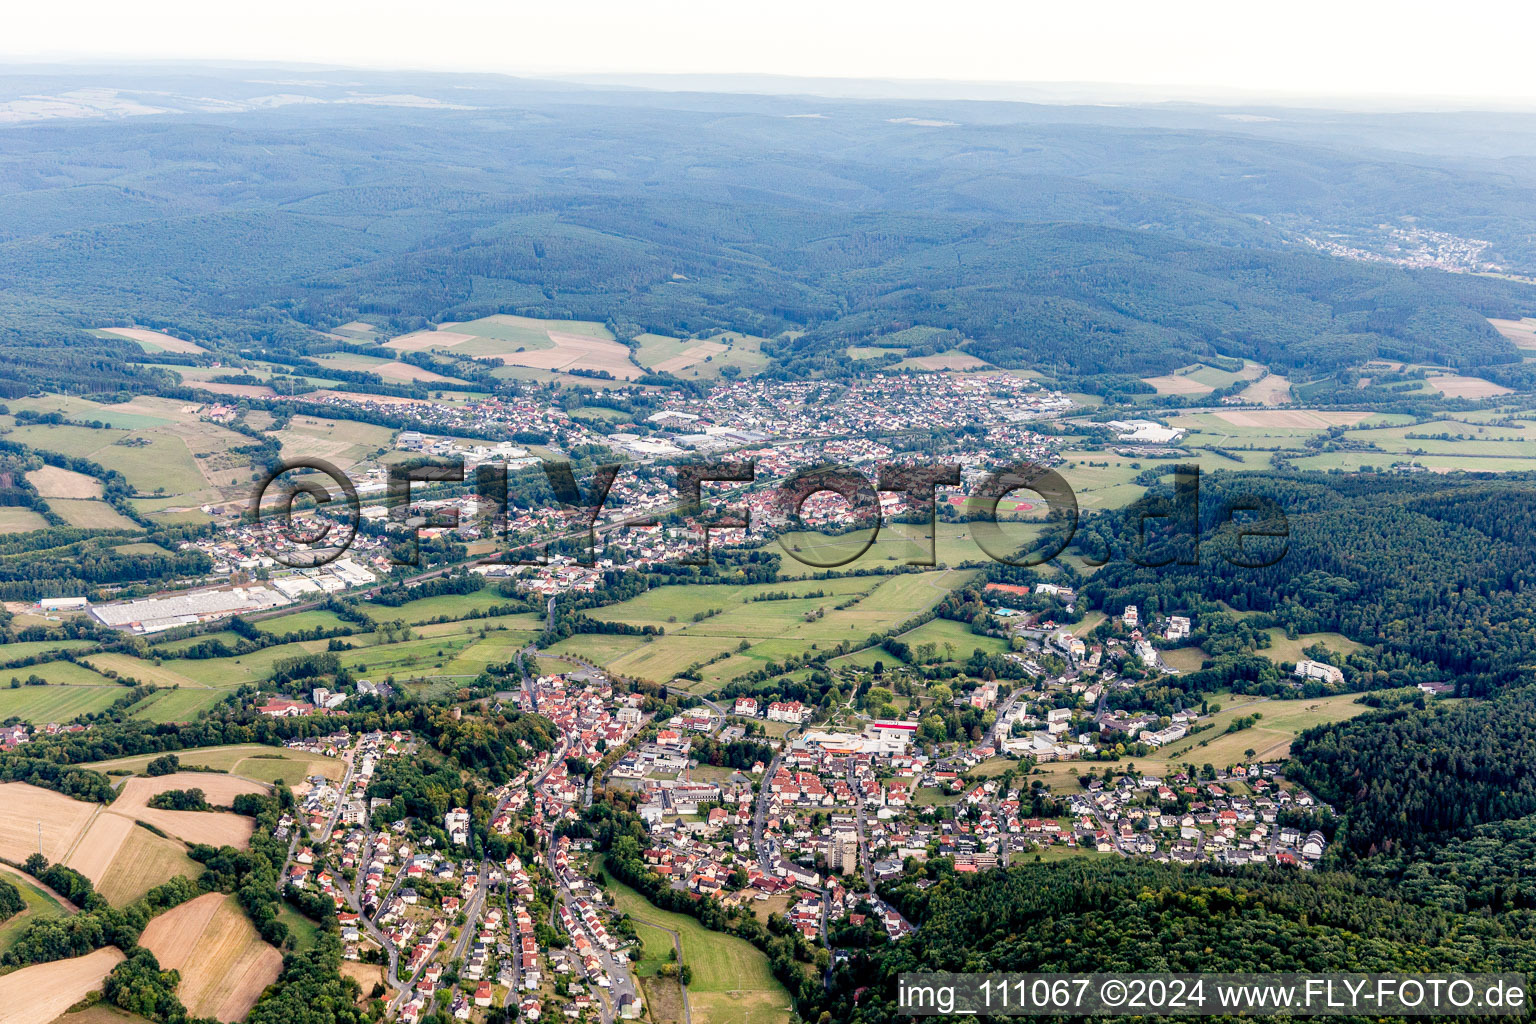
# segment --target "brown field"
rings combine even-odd
[[[136,328],[102,328],[103,332],[130,339],[146,347],[147,351],[161,350],[178,353],[201,353],[206,351],[202,346],[155,331]]]
[[[0,977],[0,1007],[6,1008],[2,1018],[6,1024],[49,1024],[90,993],[99,990],[107,974],[126,957],[116,947],[107,947],[82,957],[35,965]]]
[[[105,813],[96,816],[66,861],[67,866],[75,869],[99,886],[128,837],[137,827],[130,818],[115,814]]]
[[[180,842],[155,835],[136,824],[97,887],[98,891],[114,906],[124,906],[138,899],[150,890],[178,875],[195,878],[202,873],[203,867],[188,856],[184,847]]]
[[[1514,320],[1490,318],[1489,322],[1506,338],[1512,342],[1516,347],[1524,349],[1536,349],[1536,318],[1527,318],[1520,320]]]
[[[1368,411],[1338,411],[1322,412],[1310,410],[1222,410],[1214,413],[1216,417],[1234,426],[1253,427],[1326,428],[1332,426],[1346,426],[1356,424],[1373,414]]]
[[[353,961],[344,961],[341,966],[340,971],[343,977],[350,977],[357,981],[361,989],[360,1004],[366,1004],[375,985],[385,981],[385,971],[381,965],[366,964]]]
[[[656,372],[670,372],[675,373],[704,360],[711,356],[717,356],[728,351],[725,345],[711,341],[697,341],[690,345],[680,354],[657,363],[653,368]]]
[[[644,372],[629,360],[629,350],[618,342],[607,339],[550,330],[547,336],[556,343],[554,348],[510,353],[497,356],[503,363],[537,369],[569,370],[573,369],[606,370],[622,380],[641,376]]]
[[[1174,394],[1178,395],[1197,394],[1206,394],[1216,389],[1190,376],[1173,374],[1158,377],[1142,378],[1143,382],[1150,384],[1160,394]]]
[[[225,812],[168,811],[147,807],[149,797],[166,790],[198,788],[203,790],[210,805],[228,806],[235,796],[245,793],[264,793],[269,790],[264,785],[247,780],[217,773],[179,772],[156,778],[131,778],[126,781],[119,796],[109,808],[111,813],[147,822],[190,844],[203,843],[218,846],[226,844],[242,848],[248,845],[254,824],[250,818]]]
[[[60,794],[23,783],[0,783],[0,856],[19,863],[39,850],[38,823],[42,822],[42,851],[52,863],[63,859],[100,805],[73,800]]]
[[[1246,402],[1255,402],[1265,405],[1276,405],[1285,404],[1291,401],[1290,383],[1285,377],[1272,373],[1254,382],[1237,395]]]
[[[897,366],[931,370],[967,371],[988,368],[991,364],[973,355],[961,352],[945,352],[930,355],[905,359]]]
[[[472,340],[477,336],[458,332],[439,330],[428,330],[415,332],[397,337],[385,343],[383,347],[404,351],[422,351],[437,347],[449,348]]]
[[[103,484],[96,478],[50,465],[27,473],[26,477],[43,498],[85,499],[100,498],[103,493]]]
[[[91,529],[108,529],[139,530],[138,524],[124,516],[108,503],[98,499],[55,498],[48,502],[49,508],[72,526]]]
[[[84,1009],[71,1013],[57,1019],[56,1024],[151,1024],[147,1019],[124,1011],[108,1004],[98,1003]]]
[[[1511,393],[1511,389],[1480,378],[1449,374],[1429,377],[1425,382],[1429,387],[1448,397],[1457,397],[1474,399],[1492,397]]]
[[[140,944],[152,950],[163,968],[181,971],[178,996],[194,1016],[211,1016],[228,1023],[243,1020],[264,989],[278,978],[283,959],[278,950],[262,941],[234,898],[210,892],[153,919],[141,936]]]

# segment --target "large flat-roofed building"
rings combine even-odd
[[[90,612],[99,621],[108,626],[142,634],[152,633],[243,613],[262,611],[292,603],[289,598],[264,584],[241,587],[227,587],[192,591],[124,602],[91,606]]]

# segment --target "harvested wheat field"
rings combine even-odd
[[[207,350],[195,343],[150,330],[137,328],[102,328],[103,332],[132,340],[138,343],[148,352],[163,351],[182,353],[201,353]]]
[[[126,958],[116,947],[107,947],[82,957],[31,966],[0,977],[0,1019],[7,1024],[49,1024],[90,993],[100,989],[105,978],[118,963]]]
[[[1501,335],[1512,342],[1516,347],[1524,349],[1536,349],[1536,318],[1527,318],[1516,320],[1490,318],[1489,321]]]
[[[1359,410],[1322,412],[1313,410],[1222,410],[1213,414],[1218,418],[1234,426],[1280,428],[1322,429],[1332,426],[1348,426],[1358,423],[1372,415],[1370,411]]]
[[[1188,395],[1195,394],[1206,394],[1216,390],[1212,386],[1186,375],[1173,374],[1158,377],[1142,378],[1143,382],[1149,384],[1160,394]]]
[[[115,814],[104,813],[96,816],[69,856],[66,865],[78,871],[99,886],[131,832],[138,828],[130,818]]]
[[[153,919],[142,935],[139,943],[152,951],[163,968],[182,972],[177,994],[193,1016],[210,1016],[229,1022],[243,1020],[264,989],[278,978],[283,958],[278,950],[262,941],[234,898],[210,892]]]
[[[157,793],[175,789],[202,789],[209,804],[228,807],[236,795],[269,792],[263,784],[218,773],[179,772],[156,778],[131,778],[126,781],[119,796],[109,808],[111,813],[147,822],[190,844],[231,845],[243,848],[248,845],[254,826],[252,819],[226,812],[172,811],[147,807],[148,800]]]
[[[100,499],[103,493],[103,485],[101,481],[86,474],[75,472],[50,465],[27,473],[26,478],[44,499]]]
[[[39,850],[39,822],[42,826],[42,852],[52,863],[63,859],[100,805],[74,800],[57,793],[24,783],[0,783],[0,856],[19,863]]]
[[[554,348],[502,353],[493,356],[507,364],[537,369],[562,370],[604,370],[621,379],[630,379],[646,373],[629,360],[629,349],[614,340],[552,330],[548,330],[548,338],[554,342]]]
[[[474,339],[474,335],[442,330],[426,330],[399,336],[385,343],[384,347],[401,351],[421,351],[438,347],[451,348]]]
[[[1445,396],[1475,399],[1493,397],[1511,393],[1511,389],[1480,378],[1449,374],[1427,378],[1426,384]]]
[[[1281,405],[1292,401],[1290,382],[1284,377],[1276,374],[1270,374],[1255,381],[1238,394],[1238,398],[1246,402],[1255,402],[1265,405]]]

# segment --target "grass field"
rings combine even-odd
[[[167,352],[190,354],[201,353],[206,351],[201,345],[160,332],[141,328],[113,328],[101,328],[97,333],[119,336],[134,341],[148,353]]]
[[[695,1024],[782,1024],[789,1016],[789,995],[771,974],[766,956],[743,940],[707,930],[694,917],[658,910],[634,890],[610,879],[607,889],[614,895],[616,909],[638,921],[677,933],[681,938],[682,960],[692,968],[692,980],[687,990]],[[645,956],[640,966],[651,965],[652,974],[657,956],[664,958],[672,943],[664,932],[654,929],[642,935]]]
[[[0,955],[7,950],[19,934],[34,921],[67,916],[70,912],[57,900],[23,873],[7,866],[0,868],[0,877],[16,886],[25,904],[23,910],[0,924]]]
[[[21,533],[42,529],[48,526],[48,521],[40,514],[30,509],[17,506],[0,506],[0,534]]]
[[[70,1013],[57,1019],[56,1024],[152,1024],[147,1019],[127,1012],[103,1003],[97,1003],[85,1009]]]
[[[309,610],[260,620],[252,623],[259,632],[280,637],[295,633],[318,629],[334,629],[346,626],[347,622],[333,612],[324,610]]]
[[[123,515],[105,501],[94,499],[73,499],[55,498],[48,502],[49,509],[61,517],[70,525],[88,529],[126,530],[138,530],[142,529],[137,523]]]
[[[1305,657],[1303,652],[1306,647],[1320,643],[1338,655],[1346,655],[1364,650],[1364,646],[1338,633],[1326,632],[1300,635],[1294,640],[1288,639],[1283,629],[1273,627],[1267,631],[1271,639],[1271,646],[1256,652],[1276,662],[1295,662]]]
[[[366,602],[359,604],[359,610],[375,622],[402,621],[415,625],[440,617],[459,618],[470,612],[481,612],[511,603],[509,599],[490,587],[470,594],[455,594],[421,598],[396,607],[392,607]],[[526,621],[531,625],[536,622],[536,616],[530,614]]]
[[[129,709],[129,717],[159,724],[174,722],[189,722],[194,720],[200,712],[212,708],[229,696],[228,691],[200,688],[167,689],[162,687]]]
[[[872,545],[855,559],[829,571],[848,572],[861,569],[890,569],[932,557],[938,566],[951,566],[986,561],[989,557],[974,540],[972,524],[941,522],[935,523],[935,538],[931,547],[926,525],[893,522],[884,524]],[[780,556],[780,578],[803,578],[827,571],[806,561],[825,563],[851,557],[864,547],[868,539],[868,530],[837,536],[802,530],[782,535],[761,548]],[[1027,521],[1005,522],[1000,523],[1008,546],[1022,547],[1038,534],[1040,527]]]
[[[95,477],[49,465],[27,473],[26,478],[44,499],[81,499],[100,498],[103,493],[103,484]]]
[[[83,685],[77,682],[55,685],[10,687],[0,684],[0,720],[14,717],[35,725],[70,722],[81,715],[105,710],[128,691],[124,688],[100,676],[97,684]],[[18,675],[23,679],[34,672],[45,677],[74,675],[54,667],[70,663],[52,663],[46,666],[30,666],[24,669],[0,671],[0,679]],[[93,675],[88,669],[79,668],[79,673]]]

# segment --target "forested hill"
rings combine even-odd
[[[936,865],[937,884],[920,893],[916,883],[922,874],[911,874],[888,890],[920,926],[914,936],[892,946],[859,952],[834,971],[831,990],[803,1007],[805,1018],[871,1024],[898,1020],[895,977],[907,971],[1120,972],[1423,971],[1498,970],[1528,972],[1536,967],[1536,920],[1527,909],[1470,912],[1402,897],[1388,878],[1364,879],[1348,873],[1278,869],[1224,873],[1117,859],[1017,866],[1003,871],[957,876]]]
[[[1143,513],[1167,514],[1161,493],[1086,523],[1075,538],[1078,549],[1099,558],[1111,551],[1114,557],[1083,588],[1095,607],[1115,609],[1134,603],[1165,613],[1188,612],[1196,602],[1222,602],[1239,612],[1262,611],[1297,633],[1337,631],[1372,650],[1359,670],[1370,687],[1448,681],[1463,695],[1483,696],[1529,681],[1536,656],[1536,551],[1530,546],[1527,526],[1536,507],[1528,476],[1511,474],[1493,478],[1374,474],[1352,475],[1291,472],[1235,473],[1205,474],[1199,497],[1204,533],[1196,564],[1179,564],[1178,558],[1195,558],[1190,532],[1171,519],[1149,520],[1147,547],[1137,539]],[[1284,513],[1290,534],[1285,542],[1250,537],[1240,544],[1233,535],[1229,504],[1248,495],[1268,498]],[[1284,553],[1265,566],[1250,568],[1260,554],[1277,555],[1283,542]]]
[[[952,330],[976,356],[1058,374],[1159,373],[1216,355],[1251,357],[1277,366],[1329,368],[1378,356],[1474,369],[1519,366],[1518,353],[1483,318],[1536,312],[1536,289],[1512,281],[1340,259],[1313,250],[1313,238],[1370,235],[1384,222],[1487,240],[1486,259],[1536,269],[1536,183],[1497,161],[1414,152],[1415,121],[1374,124],[1381,137],[1405,139],[1401,154],[1360,147],[1300,116],[1273,131],[1201,112],[613,92],[458,76],[306,76],[282,89],[307,101],[271,107],[269,75],[99,72],[0,77],[0,100],[106,83],[165,113],[140,117],[11,123],[0,134],[0,371],[26,381],[118,386],[133,346],[80,333],[80,328],[130,322],[172,330],[226,353],[245,347],[313,351],[329,343],[315,332],[365,315],[396,331],[499,311],[608,320],[621,335],[730,328],[765,335],[804,332],[770,349],[779,372],[802,374],[845,368],[844,348],[920,325]],[[403,87],[420,102],[389,105]]]

